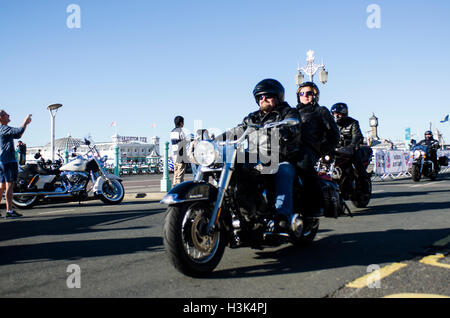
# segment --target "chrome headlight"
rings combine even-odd
[[[425,156],[425,152],[421,150],[415,150],[414,153],[414,159],[420,158],[421,156]]]
[[[219,152],[217,147],[215,143],[208,141],[200,141],[195,144],[194,153],[194,158],[196,162],[200,165],[204,166],[208,166],[212,164],[216,161],[219,156]]]

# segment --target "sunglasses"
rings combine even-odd
[[[302,96],[309,97],[314,96],[314,92],[312,91],[309,91],[305,92],[300,92],[299,95]]]
[[[268,98],[273,98],[277,97],[273,94],[260,94],[262,95],[258,95],[257,100],[259,101],[263,99],[263,98],[270,99]]]

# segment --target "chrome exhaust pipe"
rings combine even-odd
[[[13,193],[13,196],[51,196],[56,195],[54,196],[65,195],[71,195],[70,193],[66,192],[25,192],[21,193]]]
[[[73,195],[69,193],[60,193],[62,194],[57,194],[45,195],[44,197],[45,199],[50,198],[60,198],[69,197],[73,197]]]

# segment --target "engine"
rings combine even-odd
[[[83,172],[63,172],[62,174],[61,172],[61,177],[66,181],[67,185],[71,188],[76,187],[82,185],[84,185],[87,180],[88,180],[89,176],[87,173]]]

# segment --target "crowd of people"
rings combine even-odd
[[[237,129],[243,131],[249,125],[262,125],[272,122],[293,118],[299,120],[299,125],[281,128],[280,135],[279,166],[275,178],[277,221],[276,225],[282,230],[289,224],[293,215],[293,179],[298,175],[302,178],[308,205],[306,218],[315,218],[323,215],[323,210],[319,180],[315,167],[317,160],[323,155],[332,153],[336,147],[351,147],[354,152],[353,156],[356,168],[361,176],[367,173],[362,164],[359,149],[363,139],[358,121],[348,116],[348,106],[344,103],[337,103],[329,110],[319,104],[320,92],[316,84],[312,82],[306,82],[297,87],[297,107],[291,107],[285,100],[285,90],[282,84],[274,79],[264,79],[255,86],[253,94],[259,109],[247,115],[231,135],[236,135]],[[178,115],[175,119],[175,127],[171,133],[171,139],[173,155],[176,160],[173,185],[182,182],[184,173],[184,165],[188,163],[183,161],[187,141],[182,130],[185,120]]]

